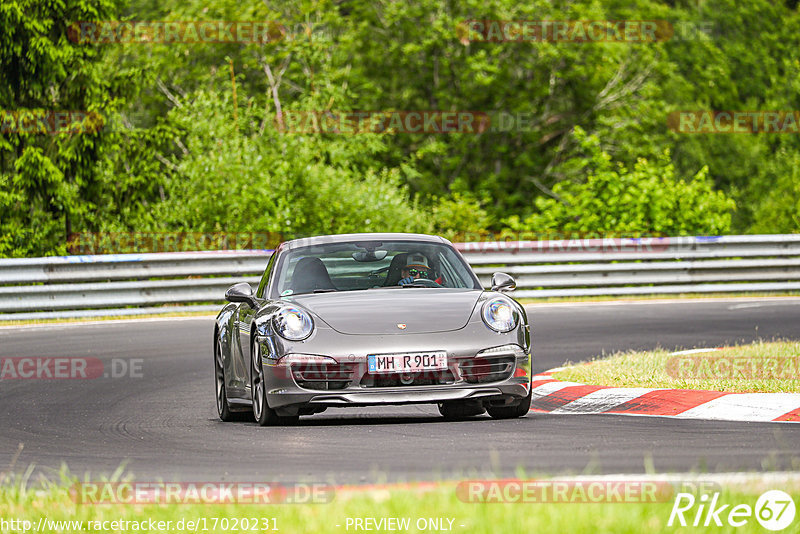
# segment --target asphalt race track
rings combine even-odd
[[[208,317],[78,325],[59,325],[0,329],[0,358],[75,356],[101,358],[106,373],[123,372],[119,359],[142,375],[88,380],[0,380],[0,472],[10,465],[20,443],[25,445],[13,468],[19,472],[33,464],[38,472],[52,476],[64,462],[75,475],[89,471],[92,477],[110,473],[122,465],[139,480],[319,481],[345,483],[439,479],[460,476],[503,476],[548,474],[644,472],[650,463],[658,472],[800,470],[800,425],[695,421],[644,417],[531,415],[516,421],[493,421],[487,417],[463,422],[443,422],[434,406],[338,409],[302,419],[296,427],[262,428],[251,422],[221,423],[214,405],[211,341],[213,320]],[[552,304],[528,307],[534,332],[535,370],[539,372],[566,362],[624,349],[704,347],[778,337],[800,340],[800,298],[667,302]]]

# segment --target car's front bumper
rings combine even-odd
[[[488,385],[459,385],[386,388],[356,391],[348,389],[328,392],[313,392],[299,388],[291,390],[282,388],[268,392],[267,397],[269,405],[283,414],[290,415],[296,413],[301,407],[311,405],[321,407],[386,405],[421,404],[468,400],[475,400],[500,405],[509,404],[529,394],[529,382],[515,383],[507,381],[503,383]]]
[[[268,405],[282,415],[310,413],[329,407],[418,404],[454,401],[474,401],[486,405],[513,405],[530,393],[531,367],[530,354],[518,344],[508,344],[480,349],[463,346],[448,351],[448,369],[419,374],[409,373],[369,373],[366,356],[370,351],[333,356],[289,354],[285,358],[265,356],[262,360]],[[303,363],[296,363],[295,356],[309,358]],[[267,343],[262,354],[267,355],[272,348]],[[401,384],[401,377],[407,380]]]

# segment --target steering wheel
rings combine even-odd
[[[417,278],[411,283],[413,284],[420,283],[426,287],[444,287],[439,284],[433,280],[428,279],[424,278]]]

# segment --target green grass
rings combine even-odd
[[[572,365],[552,376],[556,379],[594,385],[622,387],[670,388],[677,389],[697,389],[730,392],[800,392],[800,341],[780,341],[768,342],[760,341],[752,344],[725,348],[719,351],[699,354],[673,356],[666,350],[616,353],[610,357]]]
[[[27,520],[36,526],[41,517],[51,521],[83,521],[82,529],[62,525],[61,532],[99,531],[87,527],[87,521],[171,521],[173,526],[168,532],[194,532],[193,528],[175,529],[176,522],[183,520],[205,521],[205,531],[200,525],[199,532],[230,532],[234,520],[251,519],[268,519],[268,529],[247,530],[268,533],[276,525],[279,532],[315,534],[357,532],[353,527],[347,528],[347,518],[410,518],[412,527],[407,532],[419,532],[414,525],[419,518],[447,518],[453,520],[452,532],[497,534],[502,533],[576,533],[709,532],[709,527],[667,527],[674,500],[654,503],[469,503],[458,499],[454,483],[447,483],[431,488],[425,486],[351,491],[338,491],[332,501],[326,504],[238,505],[204,504],[152,505],[78,504],[70,496],[69,490],[74,481],[64,480],[57,484],[47,483],[38,489],[27,489],[27,485],[17,482],[0,486],[0,518]],[[724,487],[718,502],[754,506],[759,495],[767,489],[780,489],[789,493],[796,503],[800,503],[800,487],[795,481],[792,487],[766,487],[751,482],[746,485]],[[712,527],[710,532],[749,533],[766,531],[751,517],[744,527]],[[783,532],[799,532],[800,516]],[[131,524],[116,529],[103,532],[135,532]],[[227,529],[223,528],[223,517],[228,519]],[[51,522],[45,532],[55,530]],[[687,519],[695,515],[687,513]]]

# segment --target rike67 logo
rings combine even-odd
[[[720,493],[714,493],[710,498],[708,494],[702,494],[699,499],[689,493],[677,493],[667,526],[722,526],[726,523],[732,527],[740,527],[746,525],[754,518],[764,528],[771,531],[780,531],[785,529],[793,523],[796,513],[796,506],[790,495],[780,490],[771,490],[762,494],[757,501],[754,508],[747,504],[732,505],[719,503]]]

